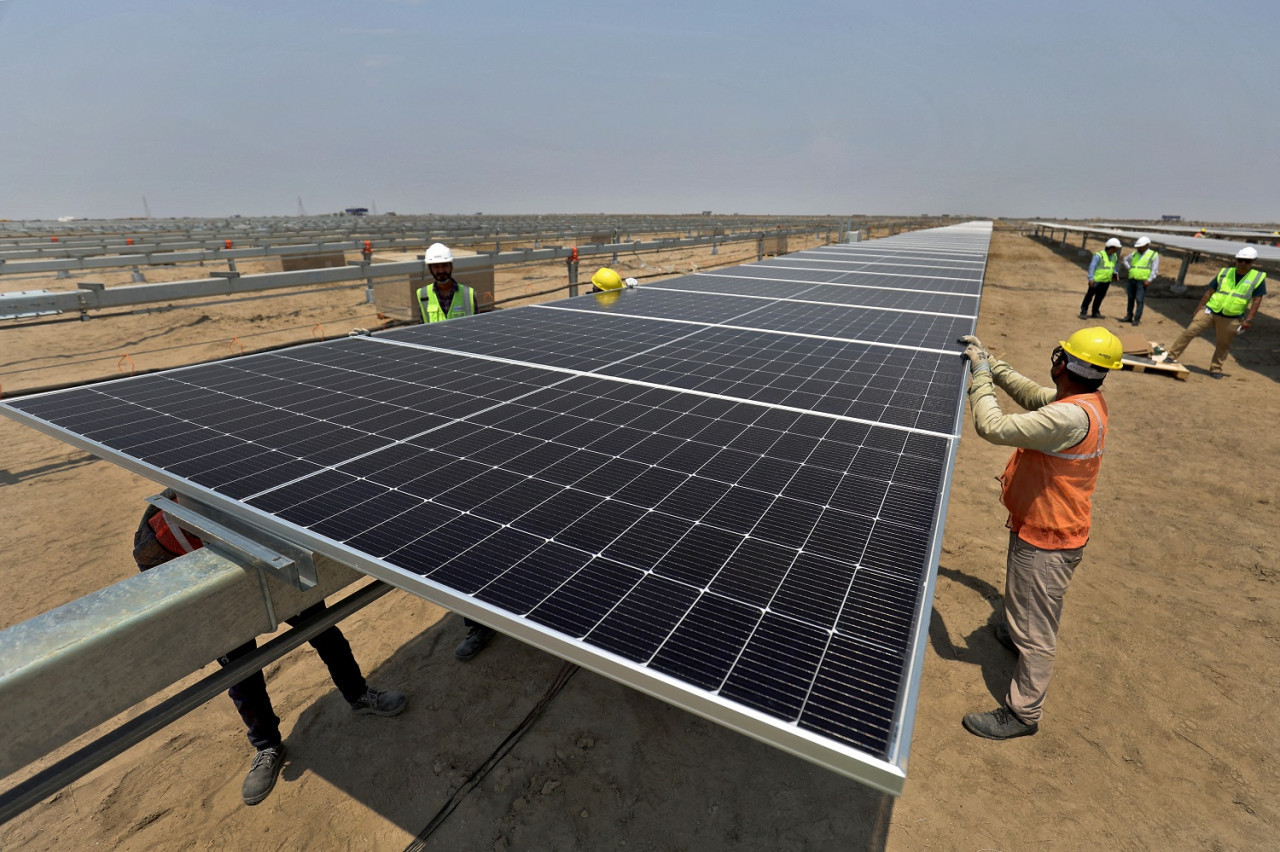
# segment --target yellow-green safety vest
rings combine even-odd
[[[1100,260],[1093,274],[1093,282],[1098,283],[1111,282],[1115,276],[1115,268],[1119,254],[1118,250],[1115,257],[1110,256],[1105,250],[1095,254]]]
[[[475,303],[474,290],[466,285],[455,284],[455,291],[448,313],[443,312],[435,290],[435,284],[418,289],[417,296],[424,323],[428,323],[469,316],[475,314]]]
[[[1252,269],[1243,279],[1237,280],[1235,267],[1227,267],[1219,271],[1216,281],[1218,289],[1208,301],[1206,305],[1210,311],[1228,317],[1242,316],[1251,301],[1253,292],[1266,278],[1266,273]]]
[[[1151,273],[1151,267],[1157,257],[1157,253],[1154,250],[1148,249],[1140,253],[1137,253],[1131,258],[1128,278],[1132,280],[1149,280]]]

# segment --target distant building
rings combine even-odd
[[[369,208],[361,207],[353,207],[344,209],[344,213],[348,215],[361,216],[367,215],[369,212]]]
[[[1166,214],[1161,216],[1162,221],[1169,222],[1179,222],[1183,219],[1181,215],[1176,215]]]

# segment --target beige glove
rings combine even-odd
[[[970,363],[971,369],[976,370],[982,367],[990,368],[991,357],[979,339],[973,335],[965,335],[957,341],[968,344],[962,354]]]

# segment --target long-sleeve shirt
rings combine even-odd
[[[1013,370],[1005,361],[991,360],[991,370],[979,369],[972,374],[968,394],[976,431],[982,438],[998,445],[1028,448],[1044,452],[1060,452],[1079,444],[1089,432],[1089,417],[1082,407],[1073,403],[1056,401],[1056,389],[1041,386]],[[1028,413],[1004,414],[1000,409],[994,389],[996,385],[1007,392]]]
[[[1128,272],[1132,267],[1132,262],[1133,258],[1141,256],[1144,250],[1136,250],[1123,258],[1123,262],[1126,272],[1126,278]],[[1158,276],[1159,260],[1159,252],[1153,252],[1153,256],[1150,268],[1150,274],[1149,279],[1154,279]]]

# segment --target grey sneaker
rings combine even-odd
[[[961,723],[969,732],[984,738],[1002,740],[1036,734],[1039,725],[1023,723],[1008,707],[1001,706],[989,712],[965,714]]]
[[[1171,355],[1166,353],[1164,358],[1161,363],[1168,364],[1176,365],[1179,363],[1178,360]]]
[[[482,625],[472,625],[465,639],[455,648],[455,658],[460,661],[467,661],[475,657],[496,635],[496,631]]]
[[[353,713],[359,715],[374,715],[386,717],[396,716],[406,708],[408,697],[403,693],[392,690],[379,690],[368,686],[364,695],[350,705]]]
[[[285,749],[284,744],[261,749],[256,752],[251,767],[242,785],[242,798],[245,805],[252,806],[258,804],[266,798],[273,788],[284,763]]]

